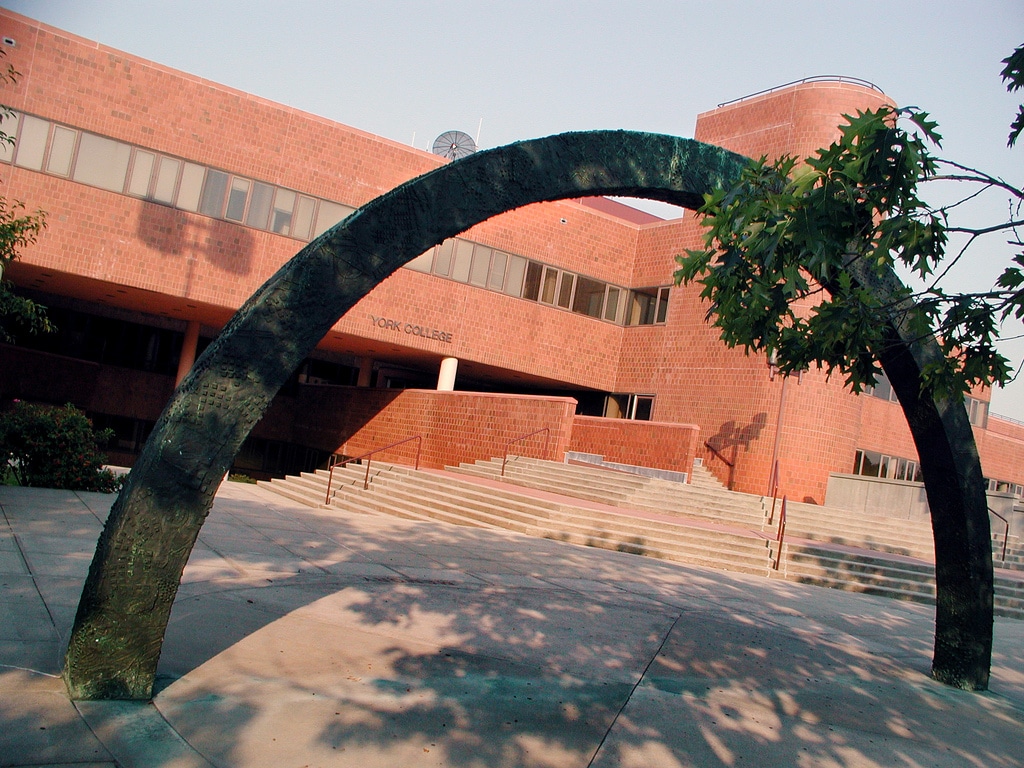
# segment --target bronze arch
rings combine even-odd
[[[285,381],[339,318],[390,273],[433,245],[495,215],[535,202],[591,195],[614,195],[653,198],[694,209],[704,193],[737,177],[747,159],[716,147],[677,137],[622,131],[601,131],[558,135],[480,152],[412,180],[374,200],[306,246],[247,301],[193,367],[168,404],[115,503],[98,542],[71,633],[63,674],[71,696],[76,699],[149,699],[167,623],[185,564],[221,481],[243,441]],[[963,520],[949,529],[964,530]]]

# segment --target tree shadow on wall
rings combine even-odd
[[[222,270],[234,275],[247,275],[252,271],[254,244],[254,237],[248,229],[236,223],[223,221],[157,204],[143,204],[137,222],[137,237],[150,248],[172,257],[184,256],[188,261],[189,279],[193,268],[193,261],[200,257]]]
[[[722,423],[716,434],[708,438],[705,445],[711,453],[713,458],[718,461],[725,470],[728,480],[726,484],[727,488],[732,489],[738,460],[739,449],[749,450],[750,444],[759,437],[767,422],[767,413],[761,412],[755,414],[751,422],[742,427],[732,420]]]
[[[834,617],[808,616],[802,611],[805,589],[533,539],[438,524],[395,521],[362,526],[360,519],[301,510],[247,512],[240,507],[230,516],[212,515],[204,543],[258,578],[239,584],[194,581],[184,589],[168,639],[164,684],[155,704],[169,723],[216,764],[239,764],[258,747],[266,764],[315,763],[477,766],[732,765],[745,755],[759,754],[770,764],[927,764],[940,749],[951,760],[1009,767],[1015,758],[999,750],[989,702],[927,681],[931,629],[919,605],[859,613],[856,596],[836,595]],[[962,748],[932,741],[940,733],[957,733]],[[295,556],[289,572],[271,551],[274,546]],[[1018,732],[1021,718],[1008,715],[1002,729]],[[251,540],[230,545],[242,524]],[[872,646],[870,637],[886,638],[885,653]]]

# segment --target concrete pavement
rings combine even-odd
[[[172,613],[153,703],[70,702],[59,676],[63,648],[96,540],[113,496],[0,486],[0,766],[448,766],[627,767],[730,766],[1024,766],[1024,622],[998,618],[991,692],[968,695],[928,679],[933,626],[931,607],[690,567],[503,532],[311,510],[249,485],[225,483],[193,553]]]

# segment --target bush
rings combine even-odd
[[[18,485],[73,490],[112,492],[119,489],[123,481],[103,466],[106,457],[98,451],[114,437],[112,430],[94,431],[91,423],[82,412],[70,404],[60,408],[15,401],[12,407],[0,414],[0,461]]]

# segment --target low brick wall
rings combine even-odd
[[[582,416],[576,416],[573,421],[572,437],[569,450],[582,453],[599,454],[609,461],[690,474],[697,448],[699,428],[694,425],[639,421]]]
[[[262,432],[266,436],[356,456],[414,435],[423,435],[420,467],[434,468],[502,456],[509,440],[546,427],[549,431],[545,456],[545,434],[540,434],[516,444],[512,451],[523,455],[562,461],[569,444],[576,404],[574,398],[524,396],[481,393],[327,387],[304,387],[295,411],[288,415],[278,412],[274,421],[287,429],[288,434]],[[416,441],[381,454],[379,460],[411,465],[415,459]]]

